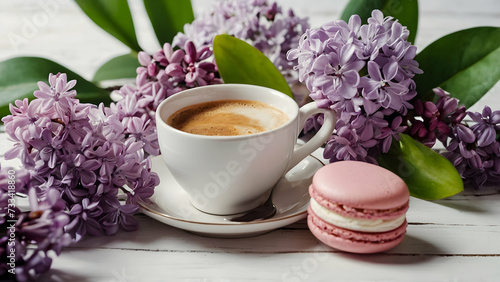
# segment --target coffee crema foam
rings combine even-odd
[[[258,133],[274,129],[286,123],[289,119],[287,115],[278,109],[270,105],[261,102],[249,100],[217,100],[188,106],[179,110],[168,118],[167,124],[179,130],[193,134],[215,136],[227,136],[246,135]]]

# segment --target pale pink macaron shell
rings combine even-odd
[[[380,219],[384,219],[384,220],[397,218],[405,214],[409,207],[408,201],[402,205],[387,209],[377,209],[359,208],[346,205],[342,203],[338,203],[323,197],[315,190],[313,185],[310,185],[309,189],[309,193],[311,197],[319,204],[325,208],[340,215],[353,218],[366,219],[371,219],[375,220]]]
[[[380,210],[397,208],[407,204],[409,197],[409,191],[404,181],[398,176],[392,172],[379,166],[363,162],[355,161],[342,161],[329,164],[317,171],[313,178],[312,184],[315,191],[323,198],[335,203],[358,209],[380,209]]]
[[[340,228],[325,222],[314,214],[309,207],[308,223],[308,227],[315,237],[325,244],[333,248],[343,251],[354,253],[363,253],[365,254],[383,252],[393,248],[402,242],[406,229],[407,224],[406,221],[399,227],[390,231],[378,233],[373,233],[359,232]]]

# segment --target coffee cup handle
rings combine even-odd
[[[299,108],[299,118],[298,116],[300,130],[302,130],[305,125],[307,119],[315,114],[322,113],[324,114],[324,120],[323,124],[318,132],[308,141],[303,145],[295,149],[294,151],[287,169],[287,171],[295,166],[305,158],[316,150],[324,144],[329,138],[332,134],[335,128],[337,117],[335,111],[328,109],[322,108],[318,108],[315,102],[311,102]]]

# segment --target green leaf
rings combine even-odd
[[[131,13],[129,7],[128,2],[124,0],[74,0],[91,20],[104,30],[113,36],[132,49],[138,52],[142,50],[138,43],[136,36]]]
[[[293,98],[292,92],[284,77],[282,75],[270,60],[256,48],[241,40],[232,36],[223,34],[225,35],[217,35],[214,39],[213,45],[215,60],[221,76],[225,83],[236,83],[258,85],[274,89],[282,92]]]
[[[76,79],[77,83],[74,89],[77,90],[77,97],[81,102],[98,104],[99,102],[110,103],[111,99],[108,92],[98,87],[67,68],[59,64],[44,58],[34,57],[17,57],[15,58],[0,62],[0,116],[4,116],[10,114],[9,107],[9,103],[13,103],[16,99],[34,98],[33,92],[39,89],[36,82],[41,81],[48,83],[48,77],[50,73],[56,74],[58,72],[67,74],[68,80]]]
[[[140,65],[138,61],[136,52],[123,55],[113,58],[102,65],[96,72],[93,78],[93,81],[101,81],[117,79],[130,78],[135,78],[137,75],[136,70]]]
[[[194,20],[194,16],[192,6],[190,0],[178,0],[174,1],[170,0],[144,0],[144,4],[157,37],[160,44],[171,43],[174,36],[180,31],[182,31],[185,24],[190,23]]]
[[[408,40],[410,42],[415,43],[415,39],[418,27],[418,0],[407,0],[403,1],[399,0],[350,0],[342,14],[341,19],[347,22],[351,16],[355,14],[359,15],[364,24],[371,15],[372,11],[375,9],[381,10],[385,16],[391,16],[398,20],[402,25],[407,27],[410,32]]]
[[[412,196],[428,200],[435,200],[451,196],[463,191],[463,182],[458,172],[451,162],[436,152],[409,136],[404,134],[400,134],[401,140],[393,142],[388,153],[381,155],[378,160],[379,165],[388,169],[400,176],[406,183]]]
[[[436,87],[440,87],[450,92],[451,96],[460,99],[461,103],[467,107],[471,106],[476,102],[492,87],[497,83],[500,78],[500,28],[496,27],[476,27],[449,34],[439,39],[432,43],[419,53],[415,58],[424,73],[414,77],[417,87],[417,98],[425,100],[431,100],[434,96],[432,89]]]

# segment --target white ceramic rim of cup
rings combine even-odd
[[[201,86],[189,89],[176,93],[162,101],[157,108],[156,113],[157,127],[162,126],[174,131],[179,134],[191,136],[193,138],[198,138],[218,140],[230,140],[245,139],[251,136],[256,137],[275,133],[283,128],[288,126],[298,118],[299,112],[299,107],[295,100],[294,100],[289,96],[277,90],[268,87],[246,84],[218,84],[214,85]],[[193,92],[205,91],[208,88],[253,88],[260,91],[267,91],[269,95],[274,95],[280,99],[284,100],[293,107],[293,112],[290,116],[289,110],[285,111],[277,105],[258,99],[253,99],[249,97],[241,98],[236,97],[234,100],[250,100],[259,101],[277,108],[284,112],[290,118],[287,122],[276,128],[262,132],[247,135],[225,136],[213,136],[188,133],[177,129],[167,124],[166,120],[174,113],[182,108],[199,103],[222,100],[231,100],[231,97],[215,98],[203,99],[197,102],[188,104],[176,109],[166,116],[162,114],[164,106],[165,107],[172,101],[180,99]],[[299,125],[300,128],[303,125]]]

